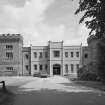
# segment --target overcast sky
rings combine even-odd
[[[78,6],[78,0],[73,0],[75,1],[69,0],[0,0],[0,33],[20,33],[23,35],[24,39],[24,43],[25,45],[29,45],[31,44],[35,46],[36,45],[47,45],[47,43],[49,40],[54,41],[59,41],[64,40],[64,44],[67,45],[78,45],[82,42],[84,44],[86,44],[86,39],[88,36],[88,32],[84,25],[85,24],[78,24],[80,16],[78,15],[74,15],[74,13],[76,9]]]

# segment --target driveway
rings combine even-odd
[[[105,105],[105,93],[102,91],[92,88],[78,85],[74,84],[74,83],[66,78],[58,76],[54,76],[54,77],[45,78],[29,77],[1,77],[0,79],[6,81],[6,84],[8,89],[12,94],[9,96],[9,94],[7,95],[9,98],[7,99],[11,99],[7,102],[6,103],[5,97],[4,100],[2,100],[0,105]]]

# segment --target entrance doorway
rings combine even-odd
[[[60,64],[54,64],[53,67],[53,75],[60,75],[61,73],[61,68]]]

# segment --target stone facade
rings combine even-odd
[[[19,34],[4,34],[0,35],[0,75],[22,75],[22,51],[23,41],[23,37]]]
[[[19,34],[3,34],[1,35],[0,36],[0,75],[13,75],[11,76],[20,75],[29,75],[34,76],[32,75],[42,72],[40,71],[45,71],[49,76],[58,75],[64,76],[68,75],[72,78],[77,78],[77,72],[80,67],[84,67],[83,66],[88,64],[89,62],[89,48],[86,46],[79,45],[77,46],[65,46],[63,42],[64,41],[56,42],[48,41],[48,45],[46,46],[37,46],[23,47],[23,37]]]
[[[69,75],[73,77],[74,78],[78,77],[77,76],[77,71],[79,68],[81,56],[81,46],[63,46],[63,41],[59,42],[53,42],[49,41],[48,44],[48,46],[31,46],[31,75],[35,75],[33,74],[38,73],[41,71],[39,70],[44,70],[51,76],[56,75],[60,75],[64,76],[65,75]]]

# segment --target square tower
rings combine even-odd
[[[22,75],[22,53],[23,41],[23,37],[19,34],[1,34],[0,37],[0,75],[14,76],[15,75]]]

